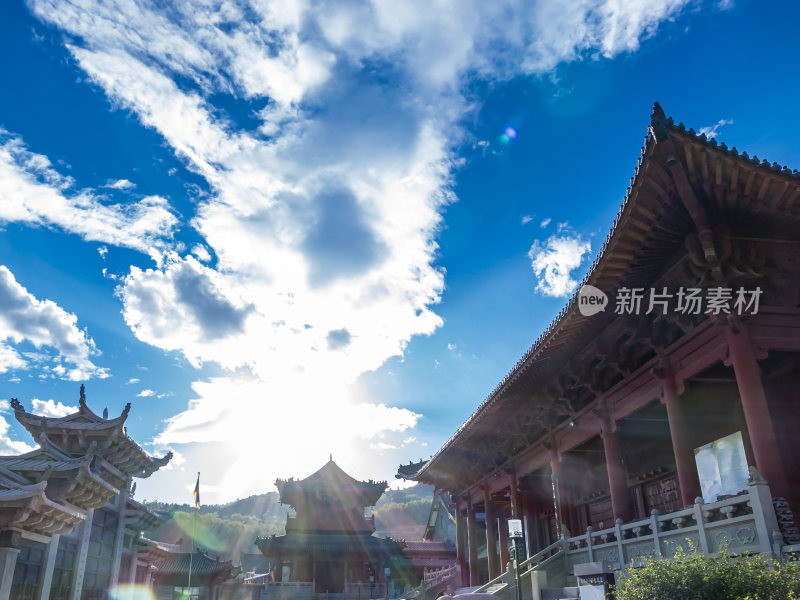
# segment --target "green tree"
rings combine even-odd
[[[630,568],[618,576],[619,584],[615,594],[619,600],[800,600],[800,563],[793,561],[781,563],[756,555],[731,556],[725,551],[714,557],[705,556],[691,545],[686,551],[681,546],[673,559],[663,560],[649,559],[641,566]]]

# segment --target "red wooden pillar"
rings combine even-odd
[[[621,519],[627,522],[633,518],[632,502],[627,485],[627,473],[621,455],[618,436],[615,432],[615,425],[607,408],[603,405],[601,415],[602,422],[601,437],[603,442],[612,509],[615,519]]]
[[[736,329],[728,325],[726,332],[729,349],[729,357],[726,363],[733,366],[743,410],[757,468],[768,483],[774,496],[786,496],[788,492],[787,480],[779,447],[759,371],[755,350],[744,324],[738,323]]]
[[[487,554],[489,579],[491,580],[497,577],[500,573],[498,566],[497,541],[496,523],[495,512],[492,498],[489,489],[485,487],[484,494],[486,529]]]
[[[542,543],[539,521],[539,516],[541,512],[539,496],[536,489],[525,495],[527,499],[526,506],[526,513],[528,528],[527,548],[529,557],[541,550],[544,547]]]
[[[660,368],[652,370],[654,374],[662,381],[662,396],[661,400],[665,405],[667,413],[682,504],[686,506],[694,504],[696,498],[702,495],[693,450],[688,440],[689,429],[686,414],[678,393],[674,376],[668,363],[664,362]]]
[[[559,538],[563,536],[563,528],[562,523],[564,516],[564,508],[562,504],[560,485],[559,479],[560,477],[560,466],[561,456],[556,452],[552,452],[550,460],[552,493],[554,502],[556,528],[557,534]]]
[[[475,586],[480,585],[479,576],[477,542],[477,530],[474,505],[470,497],[468,500],[467,511],[468,539],[469,561],[469,586]]]
[[[508,525],[507,521],[508,515],[504,510],[500,515],[499,524],[499,540],[500,552],[501,572],[505,573],[507,570],[508,563],[510,559],[510,555],[508,547]]]
[[[460,502],[456,502],[456,535],[457,541],[456,546],[457,554],[457,558],[460,570],[461,582],[461,587],[465,587],[469,586],[466,557],[466,536],[464,520],[464,514]]]
[[[516,519],[522,519],[522,507],[520,501],[520,493],[515,469],[511,468],[509,471],[509,490],[511,506],[511,518]]]

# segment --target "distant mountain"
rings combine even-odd
[[[208,549],[224,557],[238,560],[239,553],[256,553],[255,538],[260,535],[283,534],[287,515],[293,512],[289,506],[280,504],[278,492],[267,492],[227,503],[215,505],[203,505],[198,512],[191,505],[157,502],[146,502],[148,508],[165,516],[165,522],[155,530],[148,532],[147,536],[157,540],[173,543],[180,542],[184,551],[190,551],[193,538],[196,546]],[[402,539],[417,539],[421,538],[430,509],[433,492],[432,486],[419,484],[405,490],[387,490],[372,511],[375,517],[377,534]]]

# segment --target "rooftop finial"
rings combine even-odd
[[[81,384],[80,389],[79,404],[81,408],[86,408],[86,403],[85,388],[84,384]]]
[[[329,457],[330,462],[333,462],[332,456],[332,452],[331,454],[330,452]]]
[[[108,419],[108,409],[109,408],[105,407],[102,414],[103,419]]]
[[[656,142],[662,142],[667,140],[668,136],[667,123],[667,119],[664,111],[659,103],[655,101],[651,115],[651,130]]]

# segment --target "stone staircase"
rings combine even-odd
[[[498,594],[502,590],[508,587],[507,582],[496,582],[482,588],[481,591],[483,593],[494,594]]]
[[[565,587],[563,588],[551,588],[542,590],[542,600],[579,600],[579,591],[577,587]]]

